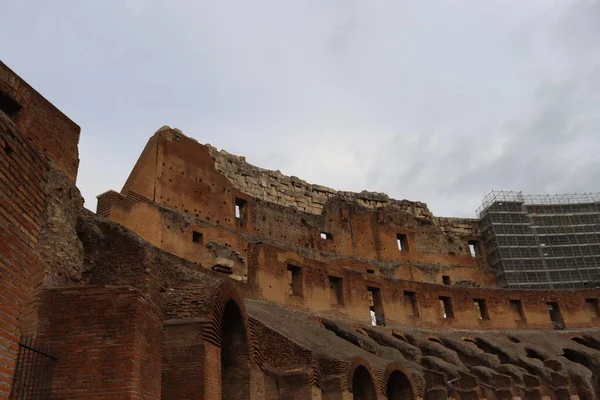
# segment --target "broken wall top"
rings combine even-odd
[[[0,109],[12,119],[23,135],[34,149],[50,158],[69,179],[74,184],[77,176],[79,162],[78,153],[78,142],[81,128],[47,100],[7,66],[0,61]]]

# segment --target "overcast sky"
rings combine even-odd
[[[88,208],[95,210],[97,193],[121,188],[148,138],[163,125],[179,128],[188,136],[245,157],[253,164],[341,190],[386,192],[393,198],[425,201],[437,216],[471,216],[489,190],[521,190],[527,193],[600,191],[600,1],[500,0],[379,1],[373,0],[284,1],[112,0],[92,1],[0,0],[0,58],[81,127],[79,185]]]

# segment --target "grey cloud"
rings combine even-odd
[[[0,18],[0,35],[14,39],[2,42],[3,60],[82,126],[80,184],[88,207],[95,208],[94,196],[110,188],[120,189],[148,137],[163,124],[174,126],[199,140],[247,157],[254,164],[342,190],[376,190],[397,198],[425,201],[437,215],[472,215],[489,189],[516,189],[528,192],[598,190],[599,161],[600,59],[600,1],[580,0],[559,2],[514,0],[411,2],[384,1],[281,2],[209,1],[109,0],[97,3],[88,2],[25,0],[7,3]],[[24,29],[19,15],[27,15],[31,29]]]

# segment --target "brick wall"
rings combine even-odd
[[[12,117],[20,130],[34,149],[46,155],[70,178],[71,182],[75,183],[79,164],[78,153],[78,141],[81,128],[72,121],[3,63],[0,61],[0,96],[17,105]]]
[[[442,283],[442,275],[453,275],[453,279],[494,287],[495,278],[484,256],[485,252],[481,247],[478,257],[472,257],[469,250],[469,240],[479,240],[475,220],[433,217],[424,203],[393,200],[382,194],[337,192],[249,165],[240,157],[232,156],[201,144],[168,127],[163,127],[148,142],[120,194],[113,191],[106,192],[98,197],[98,213],[133,230],[144,239],[166,251],[211,268],[222,263],[222,254],[215,254],[213,243],[227,248],[234,254],[226,259],[234,279],[246,280],[243,255],[250,241],[266,240],[297,247],[297,251],[310,251],[316,255],[325,254],[332,260],[341,257],[351,257],[379,264],[388,274],[400,278]],[[398,249],[398,234],[406,236],[405,249]],[[203,234],[202,243],[192,241],[194,231]],[[240,219],[235,216],[236,203],[241,209]],[[289,192],[294,201],[280,197]],[[307,205],[311,201],[320,206]]]
[[[282,304],[291,308],[370,323],[368,287],[380,289],[384,315],[388,325],[427,328],[490,330],[495,329],[553,329],[546,303],[557,302],[567,328],[585,328],[598,326],[600,318],[585,300],[600,299],[600,289],[562,290],[517,290],[461,287],[456,285],[440,285],[395,279],[365,271],[364,266],[347,259],[335,265],[323,263],[302,255],[292,250],[265,243],[252,245],[252,262],[249,267],[249,283],[256,285],[261,297],[266,300]],[[302,295],[290,295],[287,271],[289,263],[301,269]],[[328,283],[331,274],[341,280],[343,304],[332,304]],[[440,303],[440,297],[449,299],[454,317],[444,318]],[[475,299],[483,301],[488,316],[479,315],[475,305]],[[522,310],[522,315],[517,314],[510,301],[518,301]],[[415,309],[408,301],[406,292],[414,294]]]
[[[54,367],[52,391],[54,397],[64,399],[114,398],[125,399],[160,399],[161,383],[161,366],[163,335],[161,310],[137,290],[130,287],[87,286],[78,288],[48,289],[44,291],[40,308],[40,318],[39,339],[53,350],[58,359]]]
[[[0,111],[0,399],[6,398],[10,389],[14,365],[15,353],[20,334],[21,317],[25,304],[26,296],[31,284],[31,276],[35,273],[36,259],[34,251],[39,233],[44,202],[45,164],[21,134],[16,126],[4,113]]]

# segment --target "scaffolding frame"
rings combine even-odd
[[[502,285],[509,288],[538,289],[556,288],[561,289],[585,287],[586,283],[600,280],[600,193],[576,193],[525,195],[519,191],[492,191],[483,200],[477,211],[480,231],[485,241],[490,263]]]

